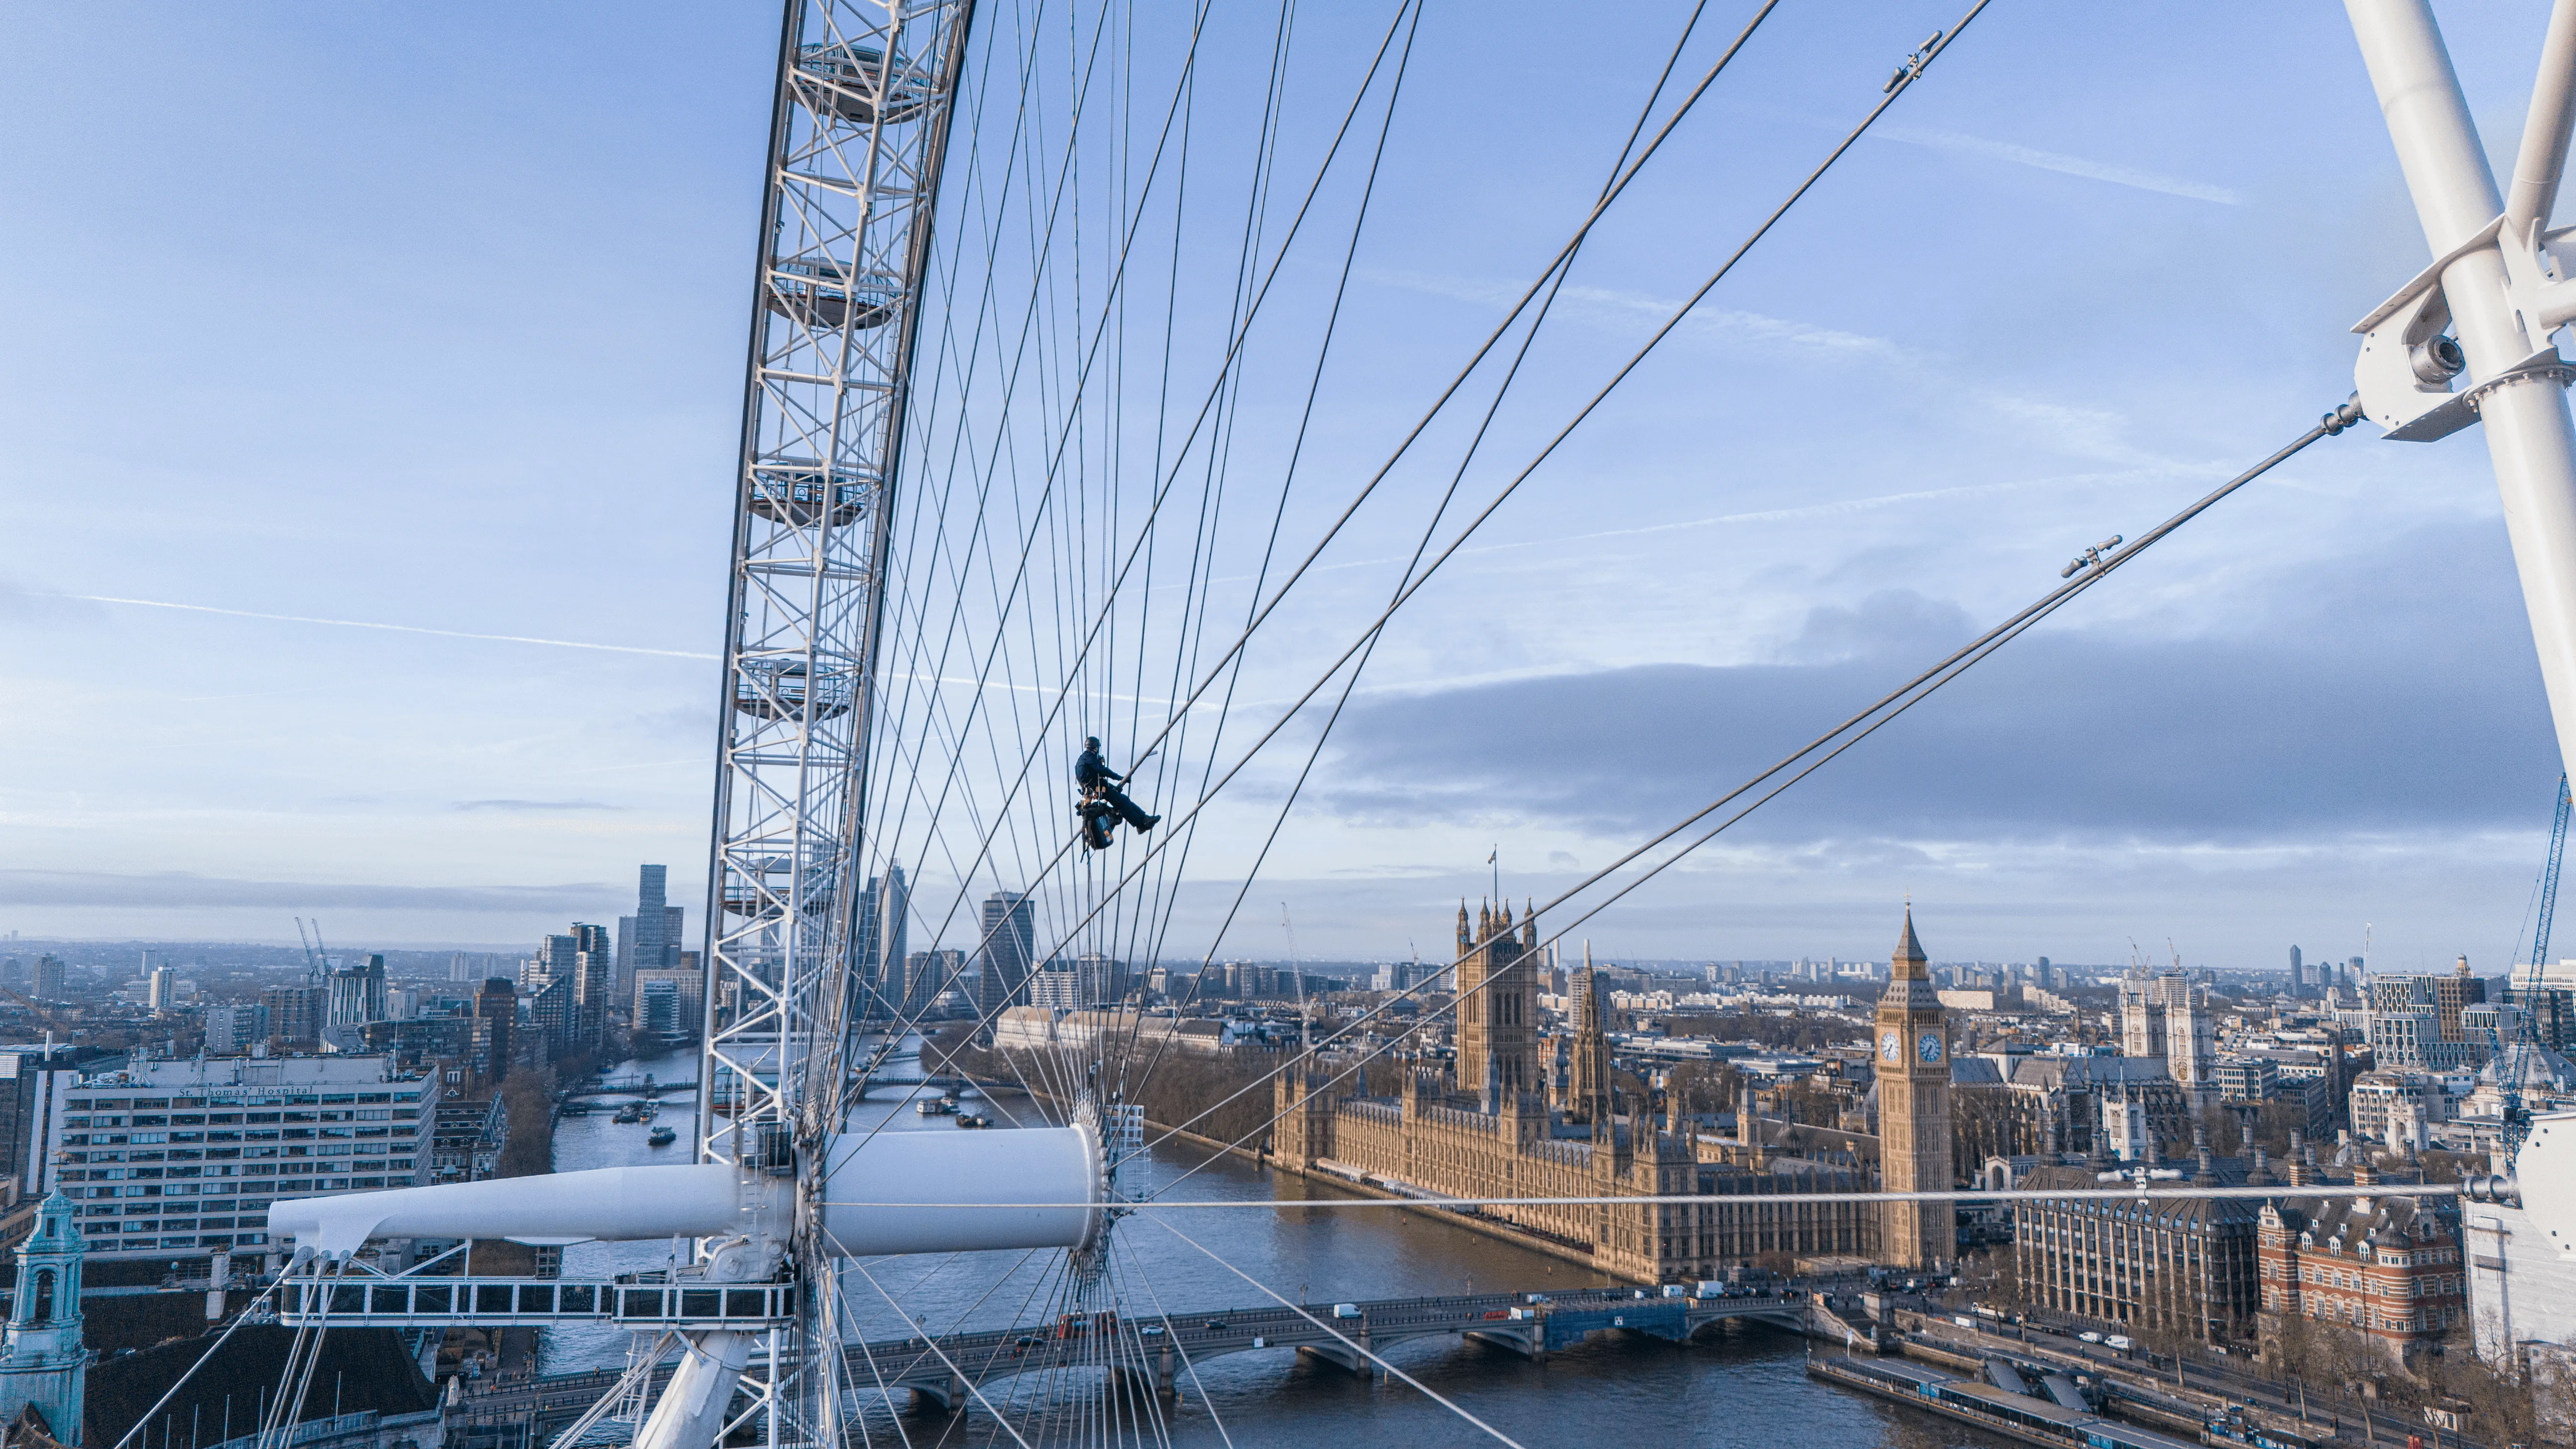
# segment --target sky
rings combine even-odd
[[[334,942],[528,949],[539,933],[632,910],[635,864],[669,863],[674,901],[704,891],[732,476],[777,19],[758,6],[8,6],[0,91],[0,760],[0,928],[33,937],[291,939],[296,916],[326,921]],[[1439,950],[1462,894],[1549,899],[2041,593],[2085,544],[2142,530],[2303,429],[2350,390],[2351,325],[2428,259],[2339,7],[2175,5],[2157,13],[1998,1],[1396,616],[1267,850],[1322,713],[1300,712],[1201,821],[1163,954],[1375,958]],[[1568,936],[1614,958],[1884,957],[1906,898],[1935,958],[2279,965],[2289,946],[2391,966],[2501,965],[2524,939],[2558,771],[2489,466],[2477,435],[2399,445],[2357,429],[2258,482],[1942,694]],[[1425,6],[1311,415],[1300,407],[1349,234],[1356,171],[1340,170],[1248,348],[1228,465],[1239,489],[1207,549],[1210,617],[1243,617],[1273,502],[1291,555],[1312,544],[1591,205],[1688,7],[1432,3]],[[1830,7],[1786,0],[1588,241],[1447,520],[1454,533],[1874,103],[1889,69],[1960,6]],[[1470,425],[1450,414],[1336,541],[1247,655],[1219,771],[1383,608]],[[1213,375],[1204,339],[1237,285],[1215,229],[1157,285],[1185,337],[1167,386],[1141,322],[1112,341],[1127,410],[1078,446],[1144,452]],[[1239,210],[1276,8],[1223,10],[1204,43],[1193,193]],[[1302,12],[1271,232],[1394,12],[1392,0]],[[2437,6],[2490,152],[2517,136],[2545,6]],[[957,944],[948,902],[1023,881],[1050,846],[1051,800],[1003,860],[955,869],[962,814],[894,849],[922,885],[913,941]],[[1175,666],[1140,654],[1084,703],[1123,760]],[[1126,136],[1151,136],[1184,8],[1140,5]],[[992,215],[966,200],[946,234],[971,294]],[[1681,69],[1701,71],[1752,7],[1712,5]],[[962,125],[959,157],[1010,154],[998,104]],[[1156,473],[1111,460],[1091,484],[1103,517]],[[990,40],[1079,13],[987,5]],[[1185,789],[1211,758],[1195,736],[1149,777]],[[1159,536],[1149,591],[1188,592]],[[1069,582],[1043,628],[1096,602]],[[1101,523],[1094,566],[1133,536]]]

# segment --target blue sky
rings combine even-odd
[[[638,860],[669,862],[677,901],[703,873],[730,474],[775,22],[764,6],[9,6],[0,157],[0,692],[0,926],[32,934],[279,937],[318,913],[337,941],[514,943],[619,909]],[[2426,259],[2347,28],[2336,6],[2062,7],[2001,0],[1397,621],[1223,952],[1279,955],[1282,902],[1308,955],[1387,955],[1436,939],[1497,848],[1509,892],[1546,897],[2044,588],[2084,543],[2141,529],[2295,433],[2350,388],[2351,324]],[[2365,431],[2315,448],[1583,933],[1608,953],[1708,957],[1883,954],[1907,891],[1935,956],[2120,961],[2138,947],[2224,966],[2358,952],[2366,922],[2382,962],[2500,962],[2521,928],[2557,768],[2483,447],[2381,443]],[[1585,209],[1685,11],[1657,3],[1567,21],[1562,6],[1432,4],[1427,10],[1284,537],[1310,540]],[[1875,99],[1888,69],[1958,6],[1827,7],[1789,0],[1616,210],[1574,275],[1487,457],[1525,455]],[[1357,523],[1250,662],[1240,696],[1277,711],[1380,604],[1439,481],[1418,471]],[[2546,7],[2526,2],[2440,8],[2491,152],[2517,133]],[[1170,946],[1197,955],[1303,753],[1257,765],[1201,831]],[[1391,6],[1308,4],[1287,155],[1311,157]],[[1272,10],[1223,11],[1205,60],[1210,194],[1225,186],[1220,95],[1258,91]],[[1250,366],[1238,457],[1284,452],[1307,333],[1285,322]],[[1283,268],[1282,318],[1321,317],[1334,253]],[[1187,306],[1221,305],[1232,277],[1192,273]],[[1750,10],[1712,7],[1695,63]],[[1213,608],[1241,608],[1237,537]],[[1185,12],[1140,11],[1150,52]]]

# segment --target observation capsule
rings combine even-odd
[[[811,526],[828,512],[830,526],[840,528],[854,522],[863,512],[875,479],[849,470],[833,470],[827,485],[825,469],[810,460],[780,460],[753,467],[747,507],[758,516],[794,526]]]
[[[828,670],[809,678],[805,661],[800,658],[746,660],[736,684],[735,707],[743,712],[769,719],[803,722],[833,718],[849,711],[852,697],[851,681],[845,673]]]
[[[853,286],[849,267],[830,257],[804,256],[773,259],[765,300],[769,309],[812,329],[837,330],[846,325],[864,330],[884,325],[892,316],[901,289],[894,278],[878,275],[861,276]]]
[[[813,107],[862,126],[881,119],[890,124],[909,120],[925,106],[930,88],[928,81],[899,57],[888,68],[883,52],[873,47],[829,43],[801,46],[796,67],[811,89]]]

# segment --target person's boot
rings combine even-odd
[[[1159,823],[1162,818],[1160,815],[1151,815],[1145,817],[1135,828],[1141,833],[1150,830]]]

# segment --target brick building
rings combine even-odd
[[[2401,1362],[2442,1338],[2468,1311],[2456,1199],[2430,1195],[2423,1197],[2290,1197],[2263,1205],[2258,1236],[2264,1337],[2275,1338],[2283,1321],[2294,1316],[2334,1323],[2365,1336]]]

